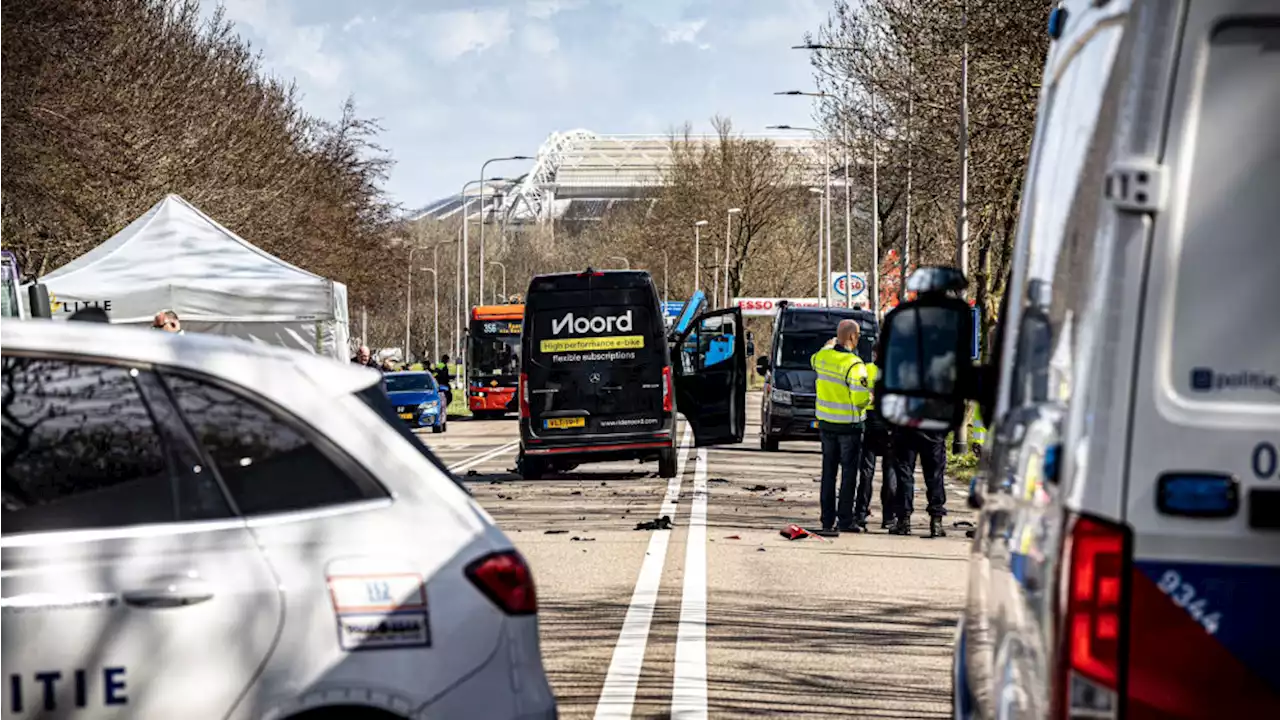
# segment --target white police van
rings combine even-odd
[[[376,372],[306,354],[198,334],[183,336],[90,323],[7,322],[3,328],[3,505],[0,517],[4,717],[174,718],[555,718],[556,710],[540,657],[535,589],[529,569],[506,537],[395,416]]]
[[[972,549],[968,597],[954,653],[955,715],[962,718],[1280,718],[1280,620],[1280,316],[1277,312],[1280,254],[1280,3],[1242,0],[1078,1],[1056,7],[1014,257],[993,366],[972,368],[967,361],[971,319],[956,276],[932,270],[913,279],[922,295],[885,318],[878,402],[891,423],[956,426],[966,399],[977,399],[993,428],[971,502],[982,509]]]

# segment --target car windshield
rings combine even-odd
[[[821,349],[825,343],[833,337],[833,333],[784,333],[779,337],[778,346],[775,350],[776,366],[786,368],[811,368],[810,358]]]
[[[472,339],[472,367],[470,371],[473,376],[488,377],[504,375],[515,375],[519,373],[520,363],[519,359],[520,343],[520,335],[505,335],[492,337],[479,336]]]
[[[388,392],[425,391],[436,390],[436,383],[430,374],[422,373],[423,374],[400,375],[385,375],[386,388]]]

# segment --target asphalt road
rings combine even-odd
[[[969,541],[953,522],[973,519],[960,484],[948,483],[948,538],[928,539],[926,515],[917,512],[915,537],[890,536],[880,529],[877,485],[869,534],[789,541],[778,534],[788,523],[817,526],[820,456],[816,442],[783,443],[780,453],[761,452],[756,441],[759,395],[749,398],[748,438],[742,445],[682,450],[681,476],[672,482],[656,477],[657,464],[615,463],[588,466],[540,481],[522,481],[513,471],[518,433],[514,419],[484,421],[452,420],[447,433],[422,438],[461,477],[531,563],[538,586],[543,656],[564,718],[771,717],[943,718],[950,710],[950,652],[963,595]],[[675,522],[670,531],[634,530],[636,525],[665,513]],[[924,508],[923,485],[917,472],[915,507]]]

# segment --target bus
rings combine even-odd
[[[472,309],[467,339],[466,388],[468,407],[476,419],[498,417],[516,410],[516,392],[520,370],[520,341],[525,308],[523,304],[477,306]]]

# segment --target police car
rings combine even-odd
[[[982,509],[971,551],[967,602],[958,629],[954,661],[954,705],[957,718],[1280,718],[1280,670],[1276,608],[1280,598],[1280,334],[1275,299],[1280,213],[1273,190],[1280,179],[1280,8],[1274,1],[1222,0],[1102,2],[1072,0],[1054,8],[1036,134],[1024,187],[1018,233],[992,364],[969,367],[970,317],[958,271],[924,273],[917,288],[923,296],[885,317],[879,402],[890,422],[935,428],[959,425],[965,400],[978,400],[992,427],[971,504]]]
[[[7,322],[3,329],[3,513],[2,517],[3,707],[4,717],[253,718],[555,718],[557,711],[540,656],[535,588],[528,566],[491,519],[398,420],[376,372],[304,354],[210,336],[183,336],[93,323]]]

